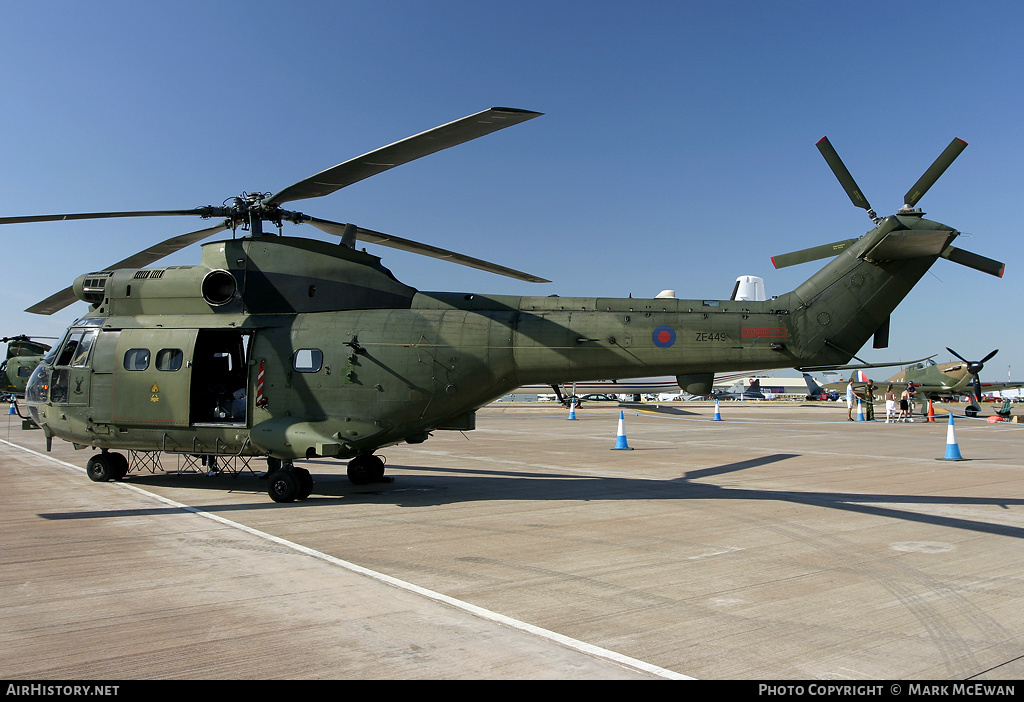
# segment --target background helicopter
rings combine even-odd
[[[358,239],[400,248],[532,282],[547,282],[543,278],[424,244],[283,209],[286,202],[323,196],[400,164],[538,116],[537,112],[495,107],[339,164],[273,194],[249,193],[214,208],[0,217],[0,223],[148,216],[224,217],[220,224],[164,241],[101,271],[86,274],[28,311],[50,314],[79,299],[92,306],[36,368],[25,391],[31,417],[47,435],[101,449],[89,459],[88,476],[97,481],[123,478],[129,461],[111,449],[216,456],[268,456],[272,468],[267,491],[276,502],[306,498],[313,487],[309,472],[292,464],[295,459],[318,457],[350,458],[347,474],[358,484],[382,479],[384,467],[375,451],[390,444],[424,442],[435,429],[473,430],[476,409],[516,388],[528,385],[670,374],[691,395],[709,394],[715,372],[844,364],[873,334],[878,342],[888,328],[888,316],[939,256],[992,273],[1003,264],[950,247],[959,231],[928,219],[911,207],[963,149],[947,149],[917,183],[897,216],[876,218],[873,230],[828,252],[836,257],[794,291],[766,300],[716,300],[538,297],[418,291],[398,281],[374,256],[354,249]],[[249,236],[205,244],[199,265],[139,269],[180,248],[226,230],[242,228]],[[339,244],[264,233],[264,221],[280,229],[284,222],[307,223],[341,238]],[[818,247],[776,259],[796,263],[824,256]]]
[[[23,396],[29,377],[51,346],[32,339],[49,338],[53,337],[31,337],[23,335],[0,338],[0,343],[8,343],[5,359],[0,364],[0,394],[4,399]]]

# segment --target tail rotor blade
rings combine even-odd
[[[838,154],[832,146],[827,137],[823,137],[817,144],[817,147],[855,206],[866,210],[874,218],[870,205]]]
[[[909,209],[913,207],[967,146],[967,142],[955,137],[950,144],[907,193],[905,197],[905,207]]]
[[[1005,264],[1001,262],[964,250],[949,246],[940,254],[943,258],[979,271],[1001,278],[1005,270]]]
[[[842,252],[845,248],[857,241],[856,239],[845,240],[775,256],[771,259],[776,269],[786,267],[824,258],[836,256]]]

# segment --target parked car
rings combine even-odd
[[[581,397],[580,399],[584,401],[604,401],[617,402],[619,401],[618,397],[614,395],[602,394],[588,394]]]

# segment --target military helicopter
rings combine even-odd
[[[538,112],[494,107],[346,161],[273,194],[249,194],[199,209],[5,217],[1,223],[149,216],[194,216],[224,219],[214,226],[172,238],[104,269],[79,276],[73,285],[28,310],[48,315],[79,299],[91,306],[35,369],[25,390],[29,413],[46,435],[100,450],[88,460],[88,476],[97,482],[125,477],[129,460],[113,449],[209,456],[264,456],[269,464],[268,494],[278,503],[308,498],[313,486],[309,472],[294,461],[318,457],[349,459],[347,474],[356,485],[384,480],[384,463],[376,452],[389,445],[424,442],[435,430],[472,430],[476,409],[524,385],[674,374],[683,390],[697,396],[710,393],[715,372],[844,364],[874,333],[879,340],[891,313],[940,255],[990,273],[1003,264],[950,247],[959,232],[909,209],[956,156],[947,149],[916,185],[900,213],[878,220],[871,231],[823,254],[821,247],[776,258],[787,265],[828,255],[836,257],[792,292],[767,300],[705,300],[486,295],[462,292],[423,292],[399,282],[377,257],[354,248],[360,240],[408,250],[528,281],[547,282],[542,278],[421,243],[281,209],[287,202],[324,196],[395,166],[538,116]],[[144,268],[161,257],[230,228],[233,238],[204,244],[198,265]],[[340,238],[337,243],[280,235],[282,222],[308,223]],[[279,233],[264,233],[263,222],[275,224]]]
[[[4,397],[23,396],[29,377],[51,346],[34,340],[47,337],[31,337],[24,335],[0,338],[0,343],[8,344],[5,358],[0,364],[0,396]]]

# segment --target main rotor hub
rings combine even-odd
[[[227,219],[232,229],[236,229],[240,226],[250,231],[253,236],[258,236],[263,234],[262,222],[266,221],[274,224],[281,230],[283,220],[301,223],[303,215],[298,213],[283,211],[279,205],[268,203],[272,193],[263,193],[259,192],[249,193],[244,192],[239,196],[232,198],[221,208],[206,208],[210,213],[203,216],[222,216]]]

